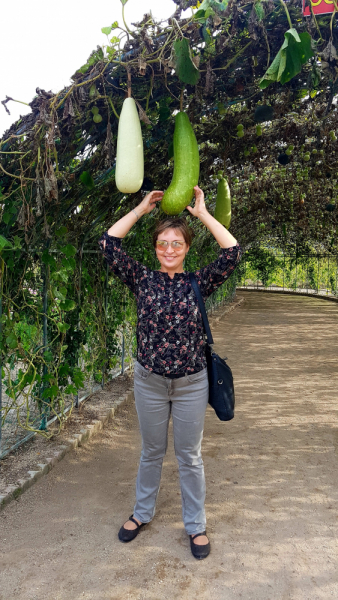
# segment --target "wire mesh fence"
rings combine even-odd
[[[58,419],[60,427],[71,411],[79,407],[82,401],[117,376],[132,367],[136,354],[136,304],[133,297],[117,278],[108,276],[108,268],[97,250],[84,250],[77,261],[72,292],[77,301],[76,308],[65,312],[65,329],[60,342],[60,332],[56,327],[57,312],[65,302],[63,298],[57,298],[53,282],[53,271],[46,277],[46,269],[39,253],[25,272],[26,281],[20,298],[15,298],[16,291],[0,296],[0,327],[10,320],[13,333],[4,332],[8,344],[13,334],[13,351],[1,352],[0,381],[0,460],[39,432],[48,434],[48,427]],[[233,299],[236,291],[236,272],[206,302],[209,313]],[[56,380],[62,393],[53,397],[53,384]],[[70,296],[70,287],[67,293],[68,303]],[[77,381],[76,390],[72,384]]]
[[[119,281],[108,277],[108,270],[98,250],[83,251],[73,260],[64,252],[48,253],[32,250],[25,255],[21,250],[20,259],[23,263],[21,281],[15,281],[8,268],[2,285],[0,302],[0,459],[39,432],[48,436],[48,426],[56,420],[59,428],[72,409],[77,407],[86,397],[115,376],[128,368],[131,363],[135,345],[135,303]]]
[[[293,255],[270,249],[259,249],[254,251],[250,250],[245,253],[243,257],[238,285],[238,289],[257,289],[286,292],[293,292],[334,298],[338,298],[338,259],[336,255],[322,254]]]

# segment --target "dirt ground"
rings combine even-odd
[[[20,479],[26,479],[29,470],[34,471],[39,470],[38,464],[46,464],[48,458],[52,458],[68,441],[94,421],[105,417],[115,401],[133,387],[133,383],[128,371],[124,376],[120,375],[105,385],[104,389],[99,390],[79,405],[78,409],[73,408],[70,418],[63,424],[60,432],[59,426],[56,422],[48,427],[49,434],[55,434],[49,439],[38,434],[0,461],[0,494],[6,495],[6,487],[19,485]]]
[[[234,372],[236,388],[236,418],[230,423],[220,423],[210,408],[207,413],[203,451],[206,472],[208,532],[212,547],[210,556],[200,563],[191,556],[188,538],[183,529],[176,461],[171,442],[165,462],[155,518],[131,544],[121,544],[117,538],[117,530],[132,512],[136,472],[140,449],[140,439],[134,405],[125,406],[112,423],[87,445],[69,454],[46,476],[0,513],[0,600],[193,600],[325,600],[338,597],[337,542],[338,512],[337,428],[338,416],[338,305],[324,300],[241,291],[245,304],[219,322],[214,332],[217,350],[228,357]]]

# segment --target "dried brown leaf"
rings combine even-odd
[[[138,61],[139,71],[140,75],[143,76],[146,74],[147,63],[146,62],[142,56],[140,56]]]
[[[139,115],[140,120],[147,124],[147,125],[151,125],[151,122],[148,117],[146,113],[140,104],[136,101],[137,107],[138,107]]]
[[[330,40],[326,47],[324,49],[322,53],[320,54],[324,60],[329,62],[331,61],[338,60],[337,52],[335,47],[333,44],[332,40]]]
[[[50,202],[53,200],[58,201],[58,188],[56,176],[52,164],[48,161],[46,172],[44,178],[45,194],[48,201]]]
[[[192,59],[193,63],[195,64],[196,68],[199,68],[201,57],[200,55],[195,55],[197,56],[193,56]]]
[[[103,153],[105,156],[105,165],[108,169],[110,167],[112,163],[113,153],[112,134],[111,125],[112,124],[108,123],[107,128],[107,134],[104,146],[103,147]]]
[[[68,97],[65,102],[63,114],[63,119],[67,119],[69,117],[75,117],[75,113],[73,105],[71,96],[68,96]]]

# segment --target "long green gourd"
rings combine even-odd
[[[228,229],[230,225],[231,221],[231,195],[229,186],[227,180],[222,177],[219,181],[218,185],[217,192],[216,206],[214,216],[218,221]]]
[[[183,112],[179,112],[176,116],[175,121],[175,127],[173,144],[174,146],[174,170],[172,180],[162,199],[161,206],[164,212],[169,215],[176,215],[183,211],[185,207],[189,205],[194,195],[194,187],[198,184],[200,165],[198,145],[195,135],[187,114]]]
[[[135,193],[141,188],[144,177],[144,164],[143,141],[140,121],[135,102],[132,98],[127,98],[124,102],[120,116],[118,130],[116,165],[115,179],[117,188],[124,193]]]

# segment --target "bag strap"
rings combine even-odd
[[[203,319],[204,327],[207,337],[207,341],[209,345],[213,345],[214,343],[210,328],[210,327],[206,311],[205,306],[201,292],[198,285],[196,277],[194,273],[190,272],[189,276],[192,287],[196,295]]]

